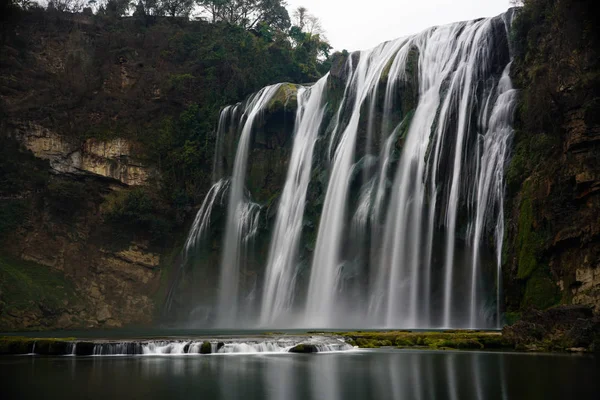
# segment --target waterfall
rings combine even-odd
[[[265,275],[262,306],[260,320],[262,325],[267,325],[286,315],[292,305],[294,290],[294,280],[299,242],[301,237],[306,197],[309,182],[313,157],[313,152],[319,128],[321,124],[324,112],[323,95],[326,79],[322,79],[312,87],[307,89],[301,88],[298,94],[298,107],[295,120],[300,121],[295,130],[293,148],[288,169],[287,177],[279,205]]]
[[[305,325],[312,327],[326,327],[330,323],[334,313],[336,288],[340,275],[341,262],[339,255],[346,214],[346,201],[348,194],[350,176],[353,163],[356,140],[360,115],[360,108],[365,100],[372,91],[389,58],[397,50],[397,42],[391,42],[372,50],[360,53],[359,62],[348,80],[347,86],[353,88],[354,100],[349,122],[343,131],[334,158],[317,237],[317,242],[312,265],[305,314]],[[334,129],[334,133],[340,128],[339,124]]]
[[[239,282],[240,266],[242,262],[244,246],[248,239],[256,229],[248,228],[250,224],[255,226],[257,206],[248,202],[244,194],[246,170],[252,129],[255,121],[259,117],[265,106],[276,92],[280,84],[264,88],[250,99],[243,111],[246,117],[240,136],[231,179],[224,246],[222,256],[221,269],[218,290],[218,326],[235,326],[238,315],[239,297]]]
[[[213,185],[203,202],[186,242],[186,252],[202,244],[200,238],[208,232],[212,206],[227,194],[228,205],[218,282],[216,327],[238,327],[252,326],[322,328],[375,326],[389,328],[489,328],[501,325],[501,254],[504,233],[503,214],[504,178],[512,137],[512,120],[517,94],[510,81],[511,56],[508,41],[512,16],[511,11],[504,15],[431,28],[415,35],[387,42],[369,50],[353,53],[313,85],[297,86],[294,128],[277,125],[268,128],[292,137],[285,163],[285,182],[280,185],[275,214],[265,211],[245,185],[247,168],[254,162],[249,150],[261,151],[255,140],[264,125],[258,122],[282,85],[267,86],[245,102],[223,109],[218,126]],[[237,134],[237,148],[230,178],[224,170],[222,145],[227,134]],[[265,259],[247,264],[254,237],[265,243]],[[249,276],[256,281],[250,297],[240,282]],[[308,227],[316,238],[314,249],[303,245]],[[259,219],[266,222],[266,229],[257,232]]]

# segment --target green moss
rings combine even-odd
[[[505,316],[505,318],[507,325],[513,325],[513,324],[521,319],[521,313],[519,312],[506,312],[504,316]]]
[[[525,289],[523,300],[523,306],[532,306],[541,309],[547,308],[557,304],[560,300],[560,296],[558,288],[551,278],[545,268],[538,268],[528,280]]]
[[[206,341],[201,345],[200,352],[202,354],[211,354],[212,352],[212,346],[210,342]]]
[[[76,339],[72,337],[60,338],[34,338],[18,336],[4,336],[0,338],[0,354],[27,354],[35,351],[36,354],[51,355],[61,355],[65,354],[69,343]]]
[[[518,268],[517,278],[524,279],[530,276],[537,266],[536,258],[534,253],[535,249],[533,245],[533,237],[532,226],[533,220],[531,199],[527,198],[522,201],[519,216],[519,228],[518,239],[519,245]]]
[[[14,337],[6,336],[0,338],[0,354],[27,354],[31,352],[33,348],[34,340],[30,338],[20,337]]]
[[[0,301],[6,305],[0,310],[0,319],[8,312],[19,310],[26,310],[39,311],[38,305],[43,303],[45,310],[59,310],[67,305],[78,301],[74,286],[61,272],[53,271],[49,267],[4,256],[0,256]]]
[[[395,58],[396,52],[389,60],[383,69],[380,76],[380,84],[386,84],[389,77],[389,73],[393,64]]]
[[[544,245],[544,233],[534,227],[534,209],[532,191],[532,183],[528,180],[523,186],[521,203],[519,211],[517,240],[518,260],[517,279],[526,279],[530,277],[539,266],[539,257]]]
[[[347,338],[348,343],[364,348],[377,348],[383,346],[389,346],[393,343],[398,347],[402,348],[411,347],[427,347],[433,349],[444,349],[446,348],[457,349],[511,348],[514,345],[500,334],[495,332],[462,331],[456,330],[457,331],[429,332],[392,331],[386,332],[351,332],[339,333]]]
[[[450,338],[446,339],[427,339],[426,343],[430,348],[437,349],[445,348],[454,349],[482,349],[484,348],[483,344],[476,339],[470,338]]]
[[[297,100],[298,86],[294,84],[290,83],[283,83],[278,89],[269,102],[266,108],[268,111],[272,113],[284,110],[289,111],[295,110],[297,106]]]

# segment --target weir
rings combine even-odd
[[[495,328],[502,326],[501,298],[504,177],[512,136],[512,120],[516,96],[510,80],[511,54],[508,41],[513,10],[500,16],[431,28],[413,36],[384,43],[377,47],[338,58],[330,72],[313,85],[295,86],[294,101],[284,105],[295,114],[293,126],[278,124],[280,133],[291,137],[284,182],[273,202],[258,204],[247,186],[247,170],[254,160],[255,139],[273,102],[278,100],[287,83],[266,87],[243,103],[223,109],[219,123],[213,175],[214,183],[199,211],[184,248],[186,253],[205,245],[200,238],[210,234],[212,207],[226,196],[228,203],[214,297],[202,300],[216,312],[201,323],[220,328],[263,327],[344,328],[367,326],[382,328]],[[234,136],[237,148],[231,172],[222,164],[224,142]],[[248,251],[260,239],[267,254],[252,256]],[[197,261],[193,268],[210,268]],[[252,278],[253,284],[241,283]],[[194,325],[192,317],[185,322]]]

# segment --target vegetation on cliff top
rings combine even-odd
[[[124,138],[141,143],[143,161],[157,166],[160,173],[159,190],[137,189],[135,193],[116,195],[104,209],[108,220],[123,226],[135,226],[136,220],[154,238],[165,237],[172,229],[169,220],[180,226],[194,206],[198,204],[210,186],[214,147],[214,131],[221,106],[238,102],[267,84],[284,81],[297,83],[315,81],[330,67],[327,57],[330,48],[321,32],[312,32],[304,28],[305,22],[295,19],[293,27],[282,1],[258,2],[246,1],[253,8],[245,14],[257,17],[251,24],[236,10],[240,17],[230,21],[219,14],[208,20],[194,20],[166,16],[190,14],[168,12],[167,1],[139,4],[132,17],[118,0],[100,1],[93,7],[95,12],[71,13],[82,9],[77,2],[53,1],[46,11],[33,2],[14,1],[4,4],[3,29],[0,43],[4,56],[0,64],[0,92],[3,96],[0,111],[5,121],[0,128],[3,137],[16,121],[29,121],[43,126],[71,140]],[[58,212],[61,207],[71,209],[87,202],[86,189],[77,182],[47,185],[64,201],[55,202]],[[3,202],[0,209],[0,231],[13,229],[21,218],[20,204]],[[199,5],[226,7],[230,3],[205,1]],[[152,210],[143,207],[143,197],[155,203]],[[27,160],[20,160],[19,168],[23,168]],[[40,64],[41,58],[55,60]],[[14,188],[14,196],[22,192]],[[19,151],[13,144],[10,151]]]

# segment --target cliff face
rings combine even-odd
[[[56,173],[81,175],[88,174],[115,179],[127,185],[136,186],[149,184],[158,177],[156,169],[142,161],[143,153],[140,145],[129,140],[118,138],[105,141],[91,138],[83,141],[72,140],[55,132],[48,130],[42,126],[30,123],[13,128],[12,136],[38,158],[49,160],[51,167]]]
[[[149,44],[157,31],[141,36],[122,31],[141,29],[134,25],[113,31],[108,24],[90,17],[33,13],[24,16],[11,35],[2,41],[1,83],[0,88],[2,119],[0,126],[2,154],[0,196],[0,330],[111,327],[152,322],[161,299],[159,293],[165,255],[172,252],[175,241],[164,237],[171,228],[157,229],[173,218],[163,199],[158,196],[160,174],[152,154],[131,128],[132,124],[146,125],[183,108],[180,104],[162,104],[161,85],[175,69],[143,64],[157,56]],[[155,30],[174,30],[169,25]]]
[[[288,80],[286,75],[271,74],[256,79],[280,53],[256,43],[254,35],[231,28],[200,24],[180,26],[176,23],[146,25],[131,19],[111,23],[87,16],[58,16],[30,15],[16,27],[14,35],[1,41],[0,93],[0,330],[96,327],[114,327],[152,322],[163,300],[167,282],[173,278],[169,269],[187,231],[186,221],[209,187],[215,138],[211,136],[219,106],[236,102],[269,82]],[[590,18],[591,2],[529,0],[515,23],[513,80],[521,92],[513,154],[507,178],[504,290],[509,317],[531,307],[543,309],[561,303],[600,307],[600,83],[597,30]],[[277,203],[285,178],[292,140],[295,88],[292,84],[282,89],[282,100],[271,105],[265,124],[252,139],[247,188],[264,208],[256,241],[253,271],[264,265]],[[186,277],[184,296],[214,297],[219,255],[225,206],[216,209],[208,254],[199,255],[211,271],[192,271]],[[311,259],[330,165],[316,162],[314,170],[318,177],[309,187],[301,259]],[[343,96],[345,56],[334,61],[328,88],[330,100],[326,113],[332,116]],[[409,62],[411,79],[398,89],[402,112],[393,118],[410,118],[418,90],[414,84],[417,66]],[[237,138],[230,137],[221,160],[225,171],[233,166]],[[326,160],[326,145],[319,143],[315,160]],[[357,148],[361,152],[367,127],[361,125]],[[233,37],[243,37],[247,54],[242,52]],[[252,74],[238,67],[253,64]],[[254,271],[244,278],[252,284]],[[215,37],[226,38],[213,46]]]
[[[508,312],[517,312],[528,307],[545,308],[557,304],[578,304],[590,306],[600,312],[600,119],[600,72],[598,60],[598,31],[591,19],[592,1],[575,2],[564,0],[544,1],[525,1],[525,6],[515,21],[514,44],[517,55],[514,66],[514,81],[521,91],[521,99],[517,119],[514,153],[508,174],[508,196],[506,218],[508,222],[508,238],[505,250],[505,286]]]
[[[0,33],[0,216],[0,330],[105,327],[151,323],[164,300],[164,289],[171,278],[169,270],[187,232],[187,222],[210,187],[214,145],[214,130],[221,106],[237,102],[269,83],[285,81],[310,81],[318,78],[317,60],[300,48],[296,53],[284,32],[253,32],[233,25],[162,17],[117,18],[113,16],[74,14],[36,9],[3,17]],[[270,136],[256,139],[258,156],[255,185],[267,199],[271,196],[268,187],[285,173],[286,138]]]

